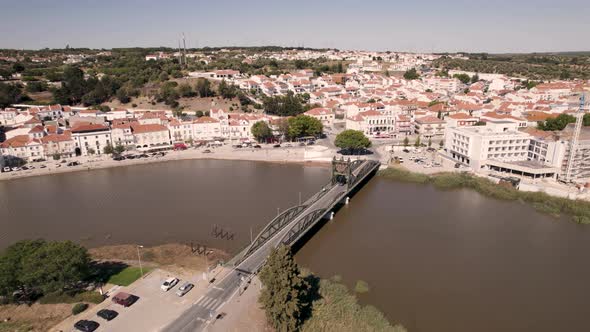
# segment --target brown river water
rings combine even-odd
[[[496,201],[467,190],[441,192],[429,186],[400,183],[376,176],[301,248],[296,257],[298,263],[323,277],[339,275],[351,289],[358,279],[369,283],[370,291],[359,296],[362,303],[376,306],[393,322],[400,322],[411,331],[536,331],[590,331],[590,263],[590,226],[576,225],[565,217],[556,218],[537,213],[529,206],[515,202]],[[206,160],[189,160],[20,179],[0,182],[0,249],[20,239],[40,237],[53,240],[71,239],[90,247],[111,244],[135,243],[148,246],[171,242],[198,243],[235,252],[250,242],[250,228],[255,235],[276,213],[298,203],[300,191],[303,201],[329,180],[329,168],[264,163]],[[212,235],[213,226],[234,234],[233,240],[216,239]]]

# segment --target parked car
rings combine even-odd
[[[128,155],[127,154],[126,159],[134,159],[137,157],[134,155]]]
[[[122,292],[120,292],[113,296],[112,300],[115,304],[116,303],[125,307],[129,307],[130,306],[138,300],[140,298],[136,296],[128,293]]]
[[[163,291],[167,291],[174,287],[179,281],[179,279],[177,278],[172,277],[167,279],[162,283],[161,288]]]
[[[125,159],[123,156],[117,155],[118,156],[114,156],[112,159],[116,161],[121,161]]]
[[[261,145],[257,144],[253,146],[255,149],[261,149],[262,148]]]
[[[29,170],[29,167],[26,166],[22,166],[21,169],[24,170]]]
[[[12,167],[11,170],[14,171],[19,171],[22,169],[19,167]]]
[[[202,152],[204,153],[212,153],[212,151],[208,149],[207,149]]]
[[[137,157],[139,158],[146,158],[150,157],[146,154],[142,154]]]
[[[96,330],[100,325],[100,324],[94,321],[90,320],[81,320],[77,322],[76,322],[74,326],[77,330],[85,332],[91,332]]]
[[[4,172],[11,172],[11,168],[9,167],[5,167],[1,170]]]
[[[44,165],[40,165],[39,168],[47,168],[47,166],[43,164]]]
[[[411,151],[408,149],[403,149],[402,151],[405,153],[409,153]]]
[[[72,167],[72,166],[76,166],[80,165],[80,163],[76,161],[72,161],[74,162],[69,162],[67,165],[67,166]]]
[[[174,146],[174,150],[185,150],[189,148],[183,143],[175,143]]]
[[[98,316],[108,321],[109,321],[117,317],[119,313],[113,310],[105,309],[103,309],[97,312],[97,316]]]
[[[186,282],[181,286],[180,286],[177,292],[175,293],[180,297],[182,297],[183,296],[191,290],[194,286],[192,283]]]
[[[272,148],[280,148],[281,146],[281,144],[276,144],[272,146],[274,147]]]

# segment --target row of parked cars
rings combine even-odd
[[[144,153],[136,155],[131,154],[123,156],[124,155],[116,155],[111,159],[118,161],[126,160],[139,159],[153,157],[165,156],[167,152],[155,152],[150,154]]]
[[[119,292],[111,298],[113,302],[124,307],[129,307],[139,300],[139,296],[124,292]],[[81,320],[76,322],[74,326],[77,330],[84,332],[94,332],[100,325],[97,321],[91,320]],[[103,309],[97,312],[97,316],[109,322],[120,314],[117,311],[108,309]],[[175,277],[171,277],[164,281],[161,286],[162,291],[167,292],[176,286],[181,280]],[[180,286],[176,292],[176,296],[182,297],[195,287],[191,282],[185,282]]]

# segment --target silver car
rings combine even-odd
[[[185,282],[178,290],[176,293],[179,297],[181,297],[183,296],[191,290],[194,286],[192,283]]]

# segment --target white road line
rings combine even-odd
[[[199,305],[203,307],[206,307],[213,299],[209,297],[206,297],[204,301],[202,301]]]
[[[213,286],[213,289],[219,290],[223,291],[225,289],[220,287],[214,286]]]
[[[200,302],[205,296],[206,295],[202,295],[197,301],[192,304],[196,304]]]
[[[207,305],[207,308],[210,309],[214,309],[214,308],[218,302],[218,300],[215,300],[213,301]]]

